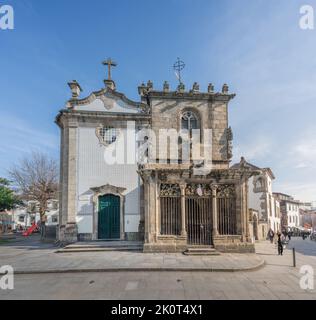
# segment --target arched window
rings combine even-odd
[[[198,120],[197,116],[191,111],[186,111],[182,114],[181,121],[181,128],[184,129],[190,130],[195,129],[199,129]]]
[[[263,182],[262,178],[259,178],[256,183],[256,187],[257,189],[261,189],[263,186]]]

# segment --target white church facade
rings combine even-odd
[[[221,92],[214,92],[214,86],[210,84],[207,92],[200,92],[198,84],[194,83],[193,88],[186,92],[183,82],[173,92],[166,81],[162,90],[155,90],[151,81],[138,87],[140,102],[132,101],[116,90],[116,85],[109,75],[102,90],[93,92],[85,98],[80,98],[81,87],[75,80],[69,83],[73,96],[55,118],[60,129],[61,135],[60,208],[58,239],[64,243],[89,240],[136,240],[144,241],[144,252],[174,251],[185,251],[192,246],[211,247],[219,251],[232,252],[255,252],[249,229],[248,190],[248,179],[259,172],[245,166],[243,160],[235,170],[229,167],[232,155],[232,134],[228,122],[228,103],[236,95],[228,93],[228,86],[224,85]],[[162,144],[159,139],[159,146],[147,141],[149,137],[143,137],[143,144],[152,147],[141,163],[134,158],[135,148],[142,144],[136,139],[137,132],[150,129],[158,137],[161,129],[171,129],[177,132],[182,130],[188,134],[188,158],[183,157],[185,149],[177,146],[182,144],[177,142],[176,157],[172,148],[161,151]],[[195,130],[201,130],[200,136],[202,143],[199,147],[202,156],[195,160],[192,150],[196,144],[191,142]],[[211,149],[207,149],[205,129],[212,129]],[[123,161],[114,161],[110,163],[106,155],[114,154]],[[200,170],[200,166],[207,168],[208,163],[212,168],[205,173]],[[168,145],[168,139],[164,143]]]

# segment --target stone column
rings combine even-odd
[[[156,241],[161,232],[160,227],[161,216],[160,218],[161,211],[160,206],[160,184],[158,180],[158,172],[156,172],[155,179],[155,199],[156,217],[155,221],[156,225]]]
[[[248,216],[246,212],[247,205],[246,207],[245,192],[245,181],[243,177],[242,176],[240,183],[240,193],[241,191],[240,199],[241,203],[240,204],[241,212],[241,216],[242,234],[242,238],[244,242],[247,242],[247,227],[248,221],[246,221],[247,216]]]
[[[250,237],[249,222],[249,216],[248,199],[248,176],[245,180],[244,184],[245,192],[245,210],[246,228],[246,241],[249,242],[251,241]]]
[[[213,185],[212,187],[211,185],[212,191],[212,209],[213,227],[213,236],[217,236],[218,234],[218,229],[217,212],[217,185]]]
[[[186,216],[185,199],[185,194],[186,184],[184,183],[185,184],[180,184],[181,196],[181,236],[185,237],[187,236],[186,225]]]
[[[154,242],[156,227],[156,210],[155,195],[156,197],[155,183],[154,179],[151,174],[151,170],[143,173],[144,185],[144,203],[145,225],[145,241],[146,243],[150,243]]]

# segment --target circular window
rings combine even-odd
[[[101,143],[107,145],[114,143],[117,139],[118,133],[119,130],[116,128],[108,126],[104,127],[99,127],[98,130],[97,134],[99,138]]]

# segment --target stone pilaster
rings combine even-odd
[[[77,182],[77,135],[78,125],[77,120],[63,119],[61,129],[61,151],[60,188],[61,192],[60,197],[60,222],[58,235],[58,239],[62,242],[68,243],[77,241],[77,234],[78,232],[76,222],[77,194],[76,186]]]
[[[217,205],[217,186],[215,185],[213,185],[211,186],[212,190],[212,211],[213,227],[213,231],[212,229],[213,236],[217,236],[218,234],[218,229],[217,212],[218,214]]]
[[[150,171],[143,174],[144,182],[144,200],[145,228],[145,243],[150,243],[154,242],[156,232],[156,203],[155,199],[156,195],[155,182],[153,177],[152,176]]]
[[[181,196],[181,236],[186,237],[187,237],[186,224],[186,216],[185,199],[185,192],[186,184],[180,184]]]

